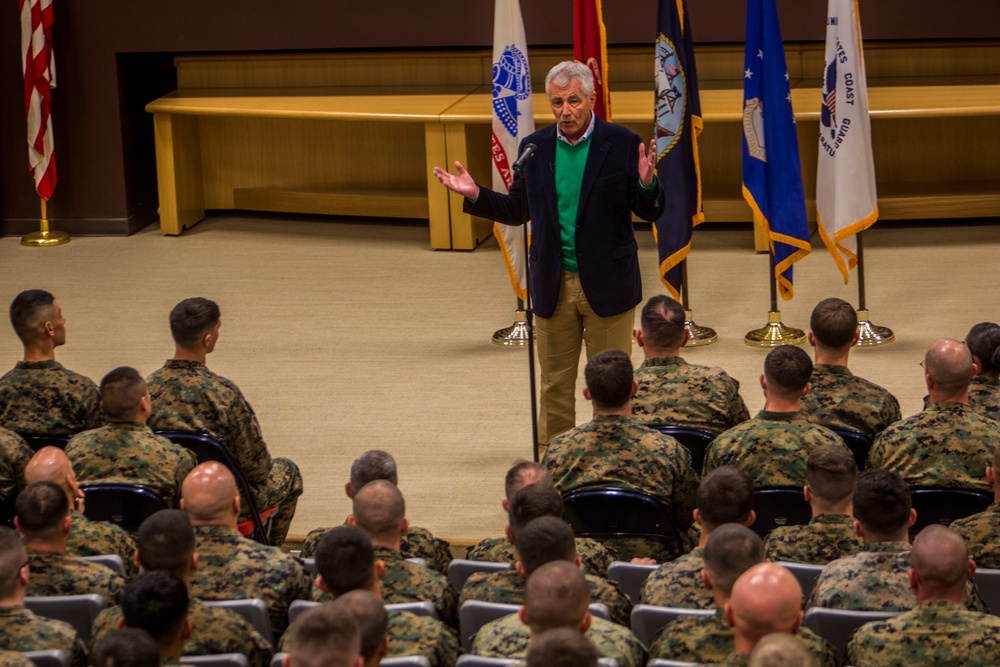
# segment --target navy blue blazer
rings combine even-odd
[[[642,299],[641,279],[631,214],[651,222],[658,217],[664,205],[661,188],[648,195],[641,186],[638,174],[639,136],[624,127],[606,122],[594,116],[595,125],[584,171],[576,224],[576,247],[581,285],[592,309],[601,317],[618,315],[636,306]],[[522,225],[521,196],[526,183],[531,233],[529,264],[533,310],[539,317],[551,317],[555,310],[561,286],[562,256],[554,170],[557,135],[554,124],[525,137],[521,144],[534,143],[538,150],[524,168],[523,178],[515,180],[508,195],[481,186],[477,201],[464,200],[464,212],[510,225]]]

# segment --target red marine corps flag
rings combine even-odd
[[[29,148],[29,167],[33,172],[37,194],[45,200],[50,199],[56,184],[56,172],[51,115],[51,89],[55,87],[55,70],[52,56],[51,27],[53,20],[52,0],[19,0],[21,26],[22,66],[24,77],[25,106],[27,119],[27,140]]]
[[[607,82],[607,56],[605,27],[603,22],[601,0],[575,0],[574,11],[574,58],[588,66],[594,74],[596,98],[594,110],[598,117],[611,121],[611,112],[610,94]]]

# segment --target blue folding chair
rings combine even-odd
[[[91,482],[79,485],[86,497],[84,515],[92,521],[103,521],[115,523],[127,531],[135,532],[146,518],[158,511],[169,508],[163,498],[156,492],[142,485],[116,482]]]
[[[673,437],[691,453],[692,466],[696,472],[701,473],[707,449],[716,437],[716,433],[703,429],[677,425],[650,425],[649,427],[660,432]]]

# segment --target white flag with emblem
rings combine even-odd
[[[495,0],[492,88],[493,120],[492,125],[493,190],[507,193],[513,179],[512,166],[518,156],[518,146],[522,139],[534,131],[533,110],[531,96],[531,82],[523,23],[518,0]],[[526,259],[524,255],[524,235],[529,226],[510,226],[494,222],[494,233],[502,249],[515,294],[522,300],[526,298]]]
[[[878,218],[877,199],[865,70],[857,0],[829,0],[821,112],[817,180],[817,211],[820,234],[847,283],[850,271],[857,263],[857,242],[855,235],[871,226]]]

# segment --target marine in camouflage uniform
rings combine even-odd
[[[39,361],[18,361],[13,369],[0,378],[0,426],[19,433],[29,434],[68,435],[99,427],[103,423],[98,387],[91,379],[65,368],[55,360]]]
[[[975,413],[964,403],[944,401],[931,403],[922,412],[894,424],[887,429],[875,440],[867,459],[867,468],[881,468],[898,473],[910,486],[928,486],[965,489],[992,492],[983,475],[1000,440],[1000,424]]]
[[[647,358],[635,371],[638,390],[632,401],[633,414],[640,423],[652,425],[677,425],[704,429],[718,434],[748,419],[749,413],[739,392],[739,383],[719,368],[690,364],[678,356]]]
[[[620,415],[596,415],[592,420],[556,438],[546,450],[542,462],[550,471],[556,488],[563,494],[582,487],[613,487],[639,490],[658,496],[675,525],[682,533],[692,524],[698,478],[691,466],[690,452],[673,438],[641,425],[632,417]],[[684,547],[669,540],[637,538],[610,538],[600,540],[618,559],[627,561],[634,557],[649,557],[668,561],[683,551]]]
[[[577,537],[575,541],[577,554],[583,562],[587,573],[593,574],[599,577],[606,577],[609,566],[615,559],[614,555],[601,543],[589,538]],[[488,562],[508,562],[512,564],[517,560],[512,543],[505,537],[485,538],[469,549],[465,559]]]
[[[39,617],[21,605],[0,607],[0,649],[20,652],[55,649],[63,651],[69,659],[72,667],[85,667],[88,663],[86,647],[71,625],[60,621]]]
[[[979,568],[1000,569],[1000,502],[994,502],[983,512],[951,522],[950,528],[959,534],[965,539],[969,554]],[[1000,475],[1000,470],[995,473]]]
[[[704,567],[705,547],[696,547],[689,553],[662,565],[648,576],[641,587],[640,600],[642,604],[693,609],[712,609],[715,605],[713,594],[704,585],[701,572]]]
[[[968,392],[969,407],[978,414],[996,421],[1000,421],[1000,378],[994,378],[978,375],[971,379]]]
[[[730,653],[734,651],[734,630],[727,625],[723,608],[716,608],[713,616],[707,617],[681,616],[663,628],[654,641],[649,650],[650,659],[665,659],[701,663],[714,663],[724,661]],[[823,667],[837,667],[839,655],[837,649],[807,628],[801,626],[798,636]]]
[[[5,493],[12,498],[25,487],[24,471],[33,454],[32,450],[17,433],[0,427],[0,492]]]
[[[848,663],[868,667],[888,667],[916,665],[960,665],[964,667],[992,667],[1000,663],[1000,617],[968,611],[959,603],[935,600],[918,602],[912,610],[888,620],[869,623],[858,629],[847,647]]]
[[[811,386],[809,391],[801,400],[801,412],[814,422],[829,427],[842,427],[859,431],[873,438],[902,417],[897,399],[884,388],[863,378],[853,375],[846,365],[815,364],[809,381]]]
[[[452,558],[450,547],[446,541],[435,537],[427,529],[410,525],[406,534],[401,537],[400,544],[400,551],[404,559],[413,558],[423,558],[429,567],[443,574],[447,574],[447,570]],[[323,536],[331,528],[321,528],[310,531],[304,540],[301,552],[303,558],[313,557],[316,549]]]
[[[185,478],[197,464],[197,459],[192,452],[156,434],[145,424],[116,422],[74,436],[66,446],[65,451],[73,466],[79,482],[122,482],[146,486],[157,492],[170,507],[177,507],[181,486]]]
[[[234,457],[248,480],[253,498],[259,512],[277,506],[278,510],[272,515],[271,537],[277,545],[283,542],[294,514],[297,501],[302,492],[302,476],[297,465],[287,458],[272,458],[262,437],[260,426],[253,410],[235,383],[214,373],[199,361],[170,360],[147,378],[153,411],[147,423],[155,431],[172,430],[208,433],[221,440]],[[240,522],[250,517],[245,508],[241,511]]]
[[[126,583],[125,578],[105,566],[90,562],[76,557],[50,552],[28,550],[30,575],[27,596],[58,596],[88,594],[94,593],[100,595],[109,607],[120,603]]]
[[[512,614],[483,625],[473,638],[472,654],[489,657],[524,659],[531,634],[528,626],[524,625],[517,614]],[[642,645],[629,629],[597,617],[592,617],[592,624],[584,635],[594,643],[601,657],[613,658],[618,661],[619,667],[642,667],[645,663],[645,651]]]
[[[864,546],[864,541],[854,532],[854,518],[848,515],[832,513],[825,513],[814,516],[805,526],[781,526],[771,532],[764,545],[766,557],[771,560],[820,565],[825,565],[834,560],[860,552]]]
[[[78,557],[110,554],[120,556],[125,566],[128,578],[138,574],[138,566],[135,560],[136,544],[132,537],[117,525],[109,522],[91,521],[79,512],[71,509],[71,521],[70,532],[66,548],[67,554]]]
[[[497,603],[524,604],[526,582],[516,570],[489,573],[481,572],[469,576],[462,589],[459,604],[469,600],[477,600]],[[609,608],[612,622],[629,627],[632,604],[628,598],[615,583],[593,575],[585,575],[592,602],[604,604]]]
[[[388,610],[389,617],[387,635],[389,639],[389,657],[418,655],[426,657],[430,660],[432,667],[452,667],[457,660],[459,649],[457,634],[440,620],[407,612]]]
[[[840,437],[826,428],[810,421],[800,412],[779,412],[762,410],[752,419],[744,422],[718,436],[708,448],[703,470],[705,474],[723,465],[732,465],[749,475],[754,483],[755,488],[775,486],[804,486],[808,454],[813,450],[824,445],[838,445],[846,447]]]
[[[0,653],[0,667],[33,667],[33,663],[23,654],[16,651],[1,650]]]

